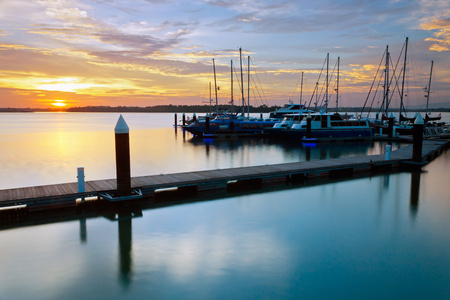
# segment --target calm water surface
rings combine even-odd
[[[141,299],[145,298],[168,299],[321,299],[450,299],[450,188],[448,184],[450,152],[445,153],[425,167],[423,173],[402,173],[376,176],[312,186],[287,187],[262,193],[230,194],[207,201],[155,209],[143,209],[141,217],[131,219],[119,215],[119,220],[113,221],[105,217],[77,218],[56,223],[6,229],[0,231],[0,299]],[[0,114],[2,129],[0,133],[0,188],[76,181],[76,167],[85,166],[87,179],[115,178],[113,130],[118,114]],[[314,148],[257,140],[196,141],[178,131],[177,135],[171,127],[173,114],[124,114],[131,130],[132,172],[133,176],[194,170],[320,159],[335,157],[383,153],[384,144],[378,143],[321,145]]]

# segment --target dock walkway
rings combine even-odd
[[[262,184],[275,181],[299,182],[319,177],[334,178],[344,177],[363,172],[375,173],[395,169],[401,165],[411,161],[412,153],[412,144],[391,152],[391,160],[385,160],[385,154],[349,157],[319,160],[233,168],[166,174],[135,177],[131,179],[132,188],[141,190],[144,196],[151,197],[159,190],[173,188],[189,191],[198,191],[227,188],[229,184],[240,182],[246,184]],[[116,179],[87,181],[85,185],[85,193],[78,193],[78,183],[69,183],[19,188],[0,190],[0,208],[21,205],[26,205],[29,210],[41,210],[76,205],[76,199],[93,196],[100,197],[102,193],[110,193],[116,191]],[[444,140],[428,140],[423,142],[422,157],[424,161],[430,161],[440,154],[450,141]]]

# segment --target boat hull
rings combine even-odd
[[[225,134],[230,135],[236,135],[243,134],[247,135],[258,134],[263,134],[264,130],[273,126],[277,122],[272,120],[269,121],[265,120],[215,120],[210,121],[209,130],[207,130],[206,121],[201,121],[192,123],[188,126],[183,126],[183,129],[191,133],[196,136],[213,135],[221,135]]]

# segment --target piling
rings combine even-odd
[[[175,113],[174,116],[174,126],[177,126],[177,121],[178,123],[177,118],[177,113]]]
[[[115,128],[115,140],[116,162],[117,190],[118,196],[126,196],[131,194],[131,181],[130,158],[129,133],[129,128],[121,114]]]
[[[385,148],[385,160],[391,160],[391,156],[392,146],[390,145],[386,145]]]
[[[193,119],[192,119],[194,123],[197,119],[195,112],[193,114]]]
[[[260,119],[263,119],[263,113],[261,111],[260,115]]]
[[[311,137],[311,115],[312,114],[308,113],[307,118],[307,123],[306,134],[306,138],[310,139]]]
[[[207,117],[205,117],[205,133],[209,134],[210,130],[210,119],[207,115]]]
[[[413,151],[412,160],[415,162],[422,162],[422,153],[423,135],[424,123],[423,119],[419,113],[415,120],[413,127]]]
[[[391,138],[393,137],[393,133],[394,117],[392,113],[391,114],[388,121],[388,137]]]
[[[186,120],[185,113],[183,113],[182,118],[182,125],[185,126],[186,124]]]
[[[78,188],[78,192],[80,193],[84,193],[85,191],[85,180],[84,171],[84,167],[78,167],[77,170]]]

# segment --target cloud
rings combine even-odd
[[[430,42],[431,42],[430,50],[439,52],[446,51],[450,51],[450,13],[446,13],[441,15],[435,16],[420,25],[420,29],[430,31],[435,31],[433,34],[433,38],[428,38],[424,40]]]

